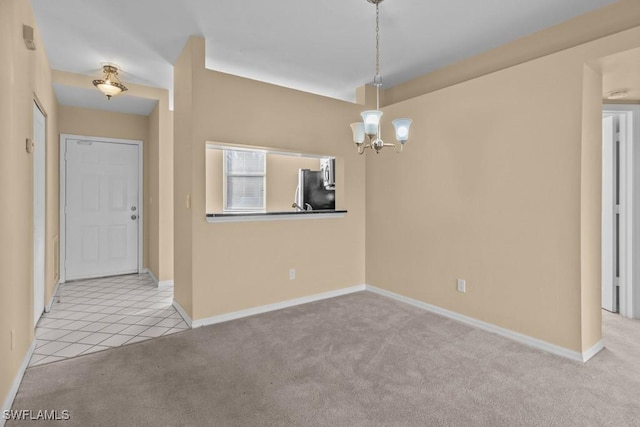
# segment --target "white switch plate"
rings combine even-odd
[[[460,292],[465,293],[466,291],[466,283],[464,279],[457,279],[457,291]]]
[[[290,280],[294,280],[295,279],[295,275],[296,273],[295,269],[290,269],[289,272],[289,278]]]

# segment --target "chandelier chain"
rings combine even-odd
[[[380,76],[379,65],[379,53],[380,49],[379,44],[380,37],[379,36],[379,5],[380,4],[376,3],[376,76]]]

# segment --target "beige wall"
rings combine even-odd
[[[174,143],[173,148],[174,188],[174,300],[185,310],[188,315],[193,317],[193,268],[192,249],[193,235],[191,203],[186,203],[191,200],[192,189],[192,174],[193,156],[198,156],[193,146],[193,115],[194,111],[193,100],[193,80],[194,68],[204,67],[204,58],[200,58],[198,47],[191,38],[186,44],[174,67]],[[204,158],[204,143],[198,153]]]
[[[579,352],[591,348],[600,338],[600,173],[601,79],[597,72],[583,65],[599,57],[640,45],[640,27],[401,102],[384,109],[385,117],[413,117],[412,136],[402,156],[367,156],[367,283]],[[456,292],[456,278],[467,279],[467,293]],[[392,140],[389,128],[385,137]]]
[[[148,117],[143,115],[128,114],[60,105],[59,107],[58,128],[60,134],[73,134],[87,136],[98,136],[111,138],[130,139],[146,141],[148,129]]]
[[[581,216],[580,220],[581,228],[581,315],[582,351],[586,351],[601,339],[602,335],[601,288],[601,276],[602,259],[601,255],[602,171],[602,91],[603,81],[602,74],[588,66],[583,65],[582,118],[581,165]]]
[[[349,123],[357,119],[360,107],[349,103],[249,80],[204,69],[204,40],[191,38],[176,66],[175,112],[176,122],[175,142],[176,162],[176,197],[176,240],[182,239],[181,244],[176,243],[176,300],[184,306],[178,295],[190,292],[192,299],[185,299],[186,309],[194,320],[364,283],[364,159],[356,154],[352,146]],[[209,224],[205,220],[205,160],[204,149],[206,141],[223,141],[228,143],[270,147],[277,140],[277,148],[314,154],[335,155],[344,158],[344,203],[349,212],[343,219],[316,219],[308,220]],[[320,146],[318,136],[308,130],[308,117],[322,117],[324,133]],[[192,209],[187,210],[182,197],[191,193]],[[296,280],[290,281],[287,274],[290,267],[297,270]],[[178,229],[189,235],[179,237]],[[194,91],[185,80],[190,78]],[[184,155],[184,164],[177,158]]]
[[[149,207],[148,211],[149,221],[149,268],[160,282],[173,281],[173,145],[173,113],[164,111],[163,103],[159,102],[148,118],[149,160],[149,191],[146,198]]]
[[[168,95],[165,90],[162,98],[159,102],[158,148],[159,152],[158,187],[157,208],[152,205],[152,209],[157,209],[158,215],[158,229],[151,232],[158,234],[158,271],[155,276],[161,281],[173,283],[174,273],[174,216],[174,189],[173,182],[174,178],[173,163],[173,112],[168,110]]]
[[[57,280],[53,249],[58,235],[58,210],[57,106],[51,83],[51,74],[39,32],[35,32],[36,51],[27,51],[22,38],[22,24],[35,27],[35,22],[29,2],[18,0],[3,0],[0,4],[0,79],[8,85],[0,98],[0,197],[3,207],[0,211],[0,270],[3,276],[0,294],[0,401],[4,402],[21,364],[33,339],[33,287],[32,283],[33,235],[33,156],[25,151],[25,138],[33,138],[32,121],[33,100],[37,99],[46,116],[46,192],[45,303],[48,303]]]
[[[206,195],[206,213],[216,213],[223,212],[223,150],[217,149],[206,149],[205,156],[205,177],[206,183],[205,187]]]
[[[112,138],[138,140],[143,141],[143,194],[149,194],[150,186],[150,142],[148,137],[149,121],[147,116],[131,114],[127,114],[91,109],[59,105],[58,128],[60,134],[68,134]],[[150,217],[149,197],[145,197],[143,208],[143,242],[143,267],[149,267],[149,259],[150,243],[149,239]],[[157,186],[156,179],[152,186]]]
[[[267,154],[266,161],[266,208],[267,212],[288,211],[295,211],[292,207],[295,197],[298,179],[298,169],[305,169],[320,170],[320,158],[315,158],[275,154]],[[223,150],[209,147],[206,151],[206,213],[223,212]]]
[[[158,230],[159,226],[159,210],[157,205],[159,198],[159,180],[150,178],[159,176],[159,150],[156,148],[152,149],[151,146],[157,147],[160,135],[159,128],[159,104],[154,109],[149,115],[147,119],[147,135],[149,148],[145,154],[149,158],[146,158],[146,168],[145,180],[147,183],[145,195],[145,224],[148,229]],[[145,241],[145,249],[148,254],[145,264],[155,276],[159,272],[160,268],[159,262],[160,256],[159,254],[160,250],[159,233],[149,233]]]

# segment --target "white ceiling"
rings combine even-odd
[[[109,0],[31,0],[51,68],[100,77],[100,64],[106,62],[118,63],[123,69],[121,81],[173,89],[173,65],[190,35],[200,35],[206,39],[206,66],[211,69],[346,100],[354,100],[356,88],[372,80],[375,62],[375,6],[364,0],[281,0],[268,2],[263,0]],[[441,1],[411,0],[387,0],[381,3],[381,68],[385,87],[392,86],[611,3],[616,0],[451,0]],[[58,87],[56,93],[65,98],[65,87]]]

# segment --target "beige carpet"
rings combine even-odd
[[[585,365],[563,359],[368,292],[363,292],[189,331],[46,365],[29,368],[15,400],[13,410],[69,410],[70,420],[51,424],[34,420],[33,425],[95,426],[505,426],[640,426],[640,322],[605,314],[605,337],[607,348]],[[9,422],[7,426],[27,426],[32,422]]]

